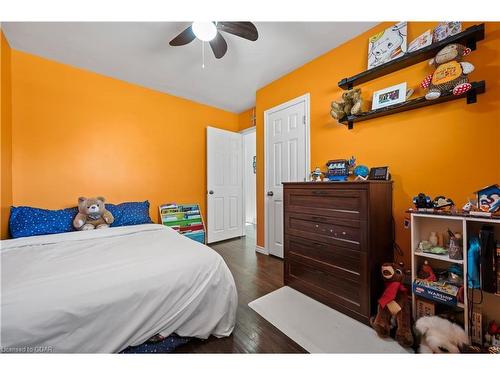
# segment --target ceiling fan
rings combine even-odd
[[[219,59],[223,57],[227,50],[227,44],[220,31],[225,32],[252,41],[256,41],[258,38],[258,32],[254,24],[250,22],[193,22],[190,26],[183,31],[168,43],[172,46],[180,46],[188,44],[197,38],[204,42],[209,42],[211,48],[216,58]]]

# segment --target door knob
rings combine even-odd
[[[214,192],[213,190],[209,190],[209,192],[207,192],[211,195],[215,193]]]
[[[267,196],[273,196],[274,195],[273,191],[268,191],[267,194]]]

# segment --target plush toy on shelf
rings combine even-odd
[[[429,281],[433,281],[431,282],[437,281],[437,278],[432,268],[427,260],[425,260],[420,269],[418,273],[418,278],[423,279]]]
[[[88,230],[106,228],[110,226],[114,221],[114,217],[105,207],[105,199],[102,197],[90,198],[80,197],[78,201],[78,213],[73,222],[73,226],[78,230]]]
[[[475,66],[470,63],[462,61],[464,56],[468,55],[472,50],[460,44],[449,44],[438,52],[436,56],[429,61],[429,65],[433,66],[436,70],[422,81],[421,87],[428,90],[425,98],[429,100],[433,100],[438,98],[442,95],[452,91],[453,95],[460,95],[470,90],[472,86],[468,81],[467,75],[473,71]]]
[[[408,293],[407,289],[402,283],[404,275],[404,271],[402,267],[394,263],[384,263],[381,267],[381,271],[385,284],[385,289],[382,295],[378,301],[378,309],[376,317],[371,319],[371,324],[379,336],[384,337],[388,337],[390,332],[391,324],[391,318],[395,317],[397,327],[395,339],[401,346],[410,347],[413,345],[413,338],[410,321],[411,310],[408,298]]]
[[[331,109],[330,113],[332,117],[336,120],[340,120],[344,117],[349,115],[353,115],[360,114],[362,111],[363,100],[361,97],[361,89],[357,88],[343,92],[342,97],[339,101],[333,101],[331,104]]]
[[[418,344],[418,353],[436,354],[447,353],[459,353],[467,347],[468,338],[463,328],[449,321],[438,316],[426,316],[418,319],[415,324],[415,328]]]

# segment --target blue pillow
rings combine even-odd
[[[73,220],[78,212],[78,207],[56,210],[52,210],[23,206],[11,207],[9,223],[10,234],[12,238],[25,237],[39,235],[55,234],[60,233],[73,231]]]
[[[110,211],[114,217],[114,221],[111,226],[112,227],[126,226],[130,225],[149,224],[153,223],[149,215],[149,209],[150,205],[148,200],[143,202],[127,202],[115,205],[106,203],[106,209]]]

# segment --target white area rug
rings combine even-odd
[[[309,297],[289,287],[285,286],[249,303],[251,308],[310,353],[411,353],[391,339],[380,339],[373,329]]]

